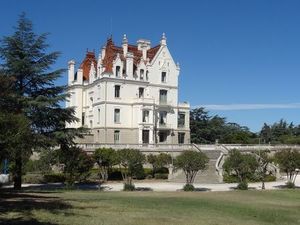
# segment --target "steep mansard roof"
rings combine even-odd
[[[105,56],[103,60],[102,61],[102,66],[105,67],[105,72],[113,73],[112,72],[113,66],[113,62],[117,56],[117,54],[119,54],[122,61],[125,62],[127,57],[123,55],[123,48],[118,46],[115,46],[111,37],[107,41],[105,48]],[[96,67],[97,63],[94,52],[87,52],[86,56],[82,63],[80,67],[83,71],[83,77],[84,81],[89,79],[89,74],[92,62],[93,64],[94,62],[95,70],[96,71],[97,71]],[[128,44],[128,52],[132,53],[133,55],[133,62],[135,67],[138,67],[137,66],[142,59],[142,51],[137,49],[139,48],[135,45],[132,45]],[[154,47],[147,50],[147,58],[149,58],[150,62],[152,61],[158,51],[160,47],[160,45],[158,45]]]
[[[89,79],[89,75],[92,64],[93,64],[93,65],[95,69],[95,71],[97,71],[96,69],[97,63],[96,59],[95,54],[96,53],[92,52],[87,51],[85,58],[82,63],[81,62],[80,69],[84,70],[83,71],[83,80],[87,80]]]

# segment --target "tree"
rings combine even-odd
[[[276,152],[274,157],[276,162],[279,164],[280,169],[286,173],[287,177],[289,183],[295,184],[296,177],[299,171],[300,167],[300,152],[296,150],[290,149],[286,149],[284,150],[283,150]]]
[[[190,186],[193,187],[194,180],[198,172],[207,168],[207,165],[209,160],[207,156],[202,152],[198,152],[189,150],[186,150],[178,156],[176,158],[175,163],[175,167],[183,170],[185,174],[186,178],[186,186]]]
[[[49,70],[59,56],[59,52],[47,53],[48,44],[46,42],[47,34],[36,35],[33,31],[32,23],[22,14],[19,19],[13,35],[5,37],[1,40],[0,55],[3,63],[1,66],[2,79],[8,80],[9,85],[6,89],[12,90],[12,94],[4,94],[4,100],[0,102],[0,109],[6,108],[10,116],[14,117],[23,118],[29,125],[29,132],[26,134],[27,138],[23,138],[22,146],[16,146],[8,150],[16,157],[9,159],[14,161],[14,165],[16,169],[16,173],[14,177],[14,189],[21,189],[22,164],[24,164],[22,156],[23,153],[29,154],[33,151],[40,151],[61,144],[61,141],[73,144],[74,137],[79,134],[80,130],[65,128],[65,124],[77,121],[73,108],[62,108],[61,104],[67,97],[66,90],[66,86],[57,86],[54,82],[66,70],[62,69],[51,71]],[[33,141],[29,144],[25,144],[29,141]],[[11,143],[15,142],[12,139]]]
[[[255,152],[256,156],[257,154],[258,168],[258,175],[262,183],[262,189],[265,189],[265,181],[266,177],[268,174],[268,168],[271,163],[272,163],[273,159],[269,154],[270,154],[270,151],[268,150],[260,150]]]
[[[152,165],[153,173],[152,175],[154,176],[157,170],[157,169],[165,167],[171,164],[172,163],[172,159],[171,155],[165,153],[161,153],[158,155],[149,154],[147,157],[147,162]]]
[[[124,190],[133,190],[134,186],[132,182],[133,177],[141,170],[143,169],[143,165],[145,161],[145,156],[139,150],[133,149],[124,149],[117,151],[117,152],[119,164],[123,179],[124,183]]]
[[[90,156],[85,152],[81,149],[77,147],[70,147],[66,145],[65,146],[61,146],[63,147],[57,151],[59,151],[58,153],[59,161],[64,163],[64,173],[66,177],[67,186],[71,188],[74,184],[76,180],[80,181],[85,179],[89,173],[90,169],[94,166],[94,162]]]
[[[101,181],[101,177],[104,183],[105,182],[106,182],[108,178],[108,173],[111,168],[118,163],[116,151],[114,149],[110,148],[99,148],[94,152],[93,157],[99,168],[99,184]]]
[[[238,177],[239,181],[238,188],[241,189],[248,189],[247,179],[248,179],[252,176],[253,176],[258,167],[258,163],[254,155],[250,154],[243,154],[239,151],[235,149],[229,151],[229,154],[225,161],[223,165],[223,168],[229,175],[234,174]]]
[[[190,115],[191,142],[196,143],[215,143],[217,139],[221,143],[239,143],[246,144],[253,143],[256,138],[256,134],[250,132],[248,128],[235,123],[226,122],[226,118],[218,116],[219,115],[209,116],[209,112],[202,108],[196,108],[191,110]]]

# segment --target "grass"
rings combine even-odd
[[[196,192],[192,193],[178,192],[167,193],[153,192],[112,192],[90,191],[73,191],[43,192],[31,191],[19,193],[9,192],[0,194],[0,224],[7,225],[11,224],[52,225],[56,224],[87,225],[168,225],[215,225],[220,224],[224,225],[231,224],[244,225],[267,224],[276,224],[281,225],[300,224],[300,190],[279,190],[277,191],[243,191],[221,192]]]

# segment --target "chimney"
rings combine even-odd
[[[134,55],[132,53],[128,52],[126,56],[126,75],[131,78],[133,77],[133,59]]]
[[[68,63],[68,85],[71,85],[74,80],[75,72],[75,62],[74,60],[70,60]]]
[[[128,40],[126,36],[126,34],[124,34],[122,42],[123,51],[123,55],[126,56],[128,51]]]
[[[141,39],[137,41],[138,50],[141,50],[142,52],[143,61],[144,60],[148,59],[147,58],[147,50],[149,50],[151,46],[151,42],[149,40]]]

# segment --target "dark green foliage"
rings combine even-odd
[[[293,189],[295,188],[295,183],[291,181],[288,181],[286,184],[286,188]]]
[[[283,150],[276,152],[274,158],[275,158],[275,162],[278,163],[281,170],[281,171],[285,172],[289,181],[290,182],[294,183],[299,169],[300,169],[300,152],[296,150],[290,149],[285,149],[287,150]]]
[[[269,125],[265,123],[264,124],[260,132],[260,137],[263,143],[278,144],[300,144],[300,125],[295,126],[293,123],[288,123],[284,120],[282,119],[278,122],[273,123],[275,124]]]
[[[161,153],[157,155],[149,154],[147,157],[147,162],[152,165],[153,172],[152,176],[153,175],[154,177],[155,173],[165,173],[158,170],[162,170],[160,169],[165,168],[171,164],[172,163],[172,159],[171,155],[165,153]],[[166,173],[168,173],[168,168],[167,171]]]
[[[183,170],[185,174],[186,178],[186,184],[193,184],[195,178],[198,172],[199,171],[204,170],[208,167],[207,166],[209,160],[207,156],[202,152],[198,152],[189,150],[186,150],[178,156],[176,158],[175,163],[175,167]]]
[[[236,176],[238,175],[232,174],[228,175],[230,174],[225,173],[223,176],[223,182],[228,183],[239,183],[240,181],[240,179]],[[247,179],[247,182],[261,182],[261,180],[259,176],[255,175]],[[276,181],[276,176],[272,175],[266,175],[265,180],[265,182],[271,182]]]
[[[14,125],[7,130],[5,136],[9,133],[18,134],[12,136],[11,139],[5,140],[5,144],[1,143],[5,150],[1,150],[0,154],[10,152],[10,154],[5,156],[9,158],[12,163],[13,160],[13,169],[14,187],[20,190],[23,164],[25,163],[32,151],[40,151],[44,149],[64,143],[72,144],[74,136],[79,135],[79,131],[75,129],[66,129],[64,124],[76,121],[73,108],[62,108],[61,104],[67,97],[66,90],[66,86],[56,86],[55,82],[65,70],[61,69],[49,71],[59,56],[59,52],[47,53],[48,44],[46,42],[47,34],[38,35],[33,32],[32,23],[22,14],[18,22],[13,35],[1,39],[0,56],[2,60],[0,80],[4,81],[5,85],[1,89],[0,111],[9,115],[12,119],[17,121]],[[4,123],[8,124],[10,123],[6,116]],[[14,131],[21,131],[21,134]],[[20,142],[17,140],[24,140]]]
[[[98,166],[99,170],[99,182],[100,182],[102,178],[102,181],[105,182],[108,180],[109,172],[111,170],[112,166],[116,165],[118,162],[117,155],[115,150],[111,148],[99,148],[94,152],[93,157]]]
[[[124,183],[123,190],[124,191],[134,191],[135,190],[135,186],[132,184]]]
[[[45,183],[58,183],[65,182],[66,180],[66,178],[64,174],[60,173],[48,173],[50,174],[45,174],[43,178]]]
[[[168,179],[168,173],[156,173],[154,177],[156,179]]]
[[[249,178],[253,177],[259,165],[254,155],[250,154],[243,154],[239,151],[235,149],[230,151],[228,156],[225,160],[224,165],[223,163],[223,168],[228,175],[232,175],[233,174],[237,176],[239,180],[239,183],[246,183]]]
[[[185,184],[183,188],[183,190],[187,192],[191,191],[195,191],[195,187],[191,184]]]
[[[241,181],[243,182],[239,182],[237,186],[237,189],[240,190],[248,190],[248,183],[245,181]]]
[[[44,178],[44,176],[42,174],[38,173],[29,173],[25,174],[22,178],[22,182],[24,183],[33,184],[38,184],[45,183]]]
[[[145,161],[145,157],[139,150],[133,149],[124,149],[117,151],[117,152],[119,163],[120,168],[122,168],[121,171],[124,183],[132,185],[132,181],[133,177],[137,175],[142,169],[143,171],[143,165]]]
[[[76,180],[77,181],[81,181],[85,180],[88,176],[92,167],[93,167],[94,163],[91,156],[87,155],[88,154],[81,149],[76,147],[61,146],[59,150],[58,157],[59,155],[59,160],[64,163],[64,173],[66,178],[66,182],[68,186],[73,186]]]
[[[191,110],[190,115],[191,142],[196,143],[215,143],[217,139],[221,143],[229,143],[248,144],[258,142],[255,134],[249,131],[248,127],[241,126],[235,123],[230,123],[226,122],[226,118],[220,117],[217,115],[213,116],[209,116],[209,113],[203,108],[198,108]]]

